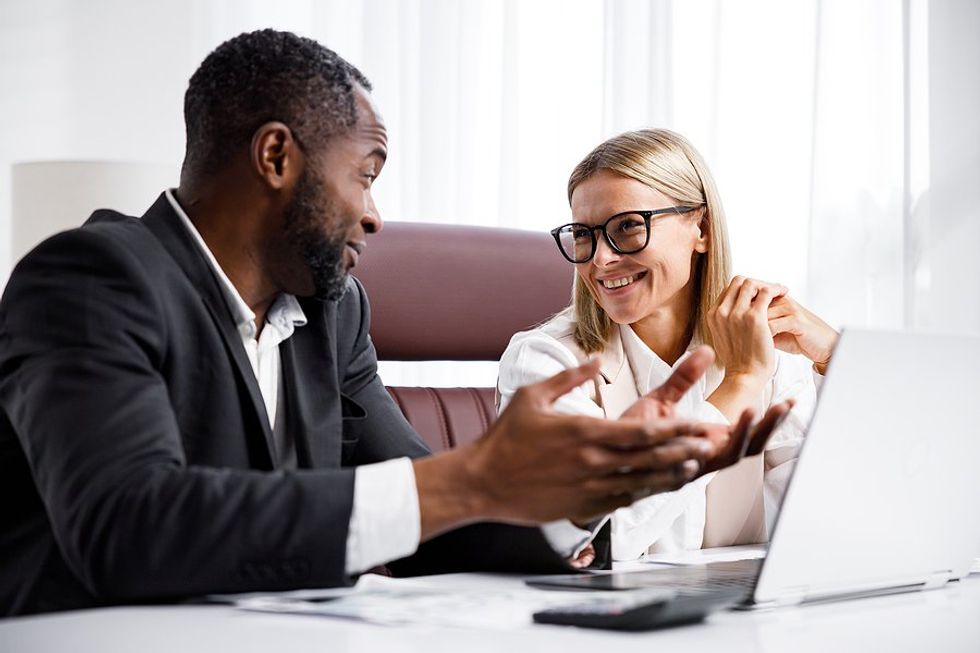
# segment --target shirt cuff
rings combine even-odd
[[[567,559],[577,557],[581,552],[595,537],[600,529],[610,517],[606,516],[588,524],[588,529],[578,527],[569,520],[559,520],[543,524],[540,528],[546,540],[557,553]]]
[[[356,575],[378,565],[413,554],[417,550],[420,539],[420,511],[414,471],[410,458],[399,458],[378,463],[356,467],[352,510],[347,537],[345,570],[348,575]]]

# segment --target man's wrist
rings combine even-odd
[[[467,524],[493,517],[492,502],[473,459],[474,445],[466,445],[446,452],[413,461],[420,508],[421,534],[422,540]]]

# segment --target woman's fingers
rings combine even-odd
[[[770,317],[768,323],[771,334],[775,336],[783,333],[787,333],[796,336],[802,335],[803,333],[798,320],[795,316],[787,316],[774,319]]]
[[[769,307],[772,303],[786,296],[789,290],[785,285],[755,279],[735,276],[726,291],[731,291],[729,295],[723,295],[725,302],[719,305],[723,308],[727,308],[728,312],[743,313],[747,312],[753,308]]]
[[[718,314],[722,317],[726,317],[731,314],[740,289],[745,279],[741,276],[737,276],[732,279],[719,298],[716,304]]]
[[[745,279],[739,287],[738,295],[734,304],[733,309],[736,314],[744,314],[750,310],[753,302],[762,287],[754,279]]]

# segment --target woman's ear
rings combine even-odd
[[[709,224],[707,215],[702,215],[702,216],[697,224],[698,230],[698,236],[695,242],[695,251],[702,254],[707,252],[709,248]]]

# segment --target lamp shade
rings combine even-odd
[[[80,226],[96,208],[111,208],[130,215],[141,215],[164,189],[175,186],[179,176],[179,167],[173,164],[113,161],[41,161],[14,164],[12,168],[12,260],[16,261],[44,239],[60,231]]]

